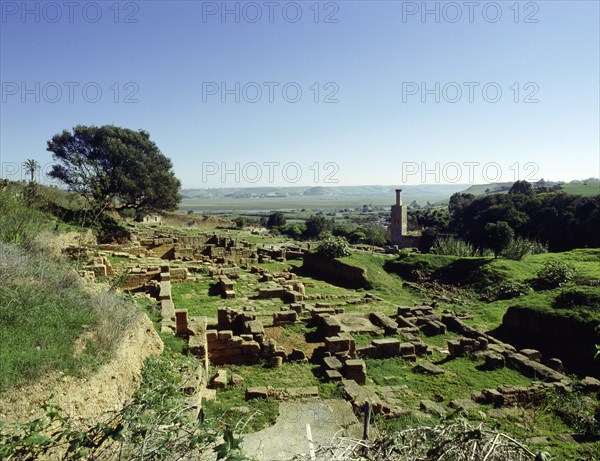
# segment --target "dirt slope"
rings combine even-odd
[[[131,397],[140,384],[142,366],[147,357],[161,353],[164,345],[146,314],[140,314],[137,321],[131,324],[127,330],[111,361],[102,366],[96,373],[86,378],[77,378],[56,374],[32,384],[0,394],[0,419],[6,422],[23,421],[43,415],[41,406],[54,391],[54,401],[75,417],[85,419],[99,415],[109,410],[120,409]]]

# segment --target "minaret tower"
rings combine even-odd
[[[398,245],[402,242],[402,237],[407,234],[407,208],[402,203],[402,189],[396,189],[396,204],[391,206],[391,237],[392,245]]]

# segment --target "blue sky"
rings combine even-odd
[[[15,2],[2,0],[0,27],[0,79],[2,83],[0,149],[3,177],[16,178],[15,166],[30,157],[47,166],[52,160],[45,143],[55,134],[79,124],[96,125],[111,124],[148,131],[163,153],[171,158],[184,187],[462,183],[522,179],[572,180],[600,175],[599,10],[598,1],[478,2],[471,12],[466,2],[343,1],[257,2],[149,1],[127,2]]]

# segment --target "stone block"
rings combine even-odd
[[[261,348],[259,343],[255,341],[244,341],[241,345],[242,353],[246,355],[256,355],[260,354]]]
[[[306,356],[305,352],[299,349],[295,348],[294,347],[292,351],[288,356],[288,360],[293,361],[304,361],[306,360]]]
[[[189,331],[188,330],[188,310],[175,310],[176,330],[176,335],[188,335]]]
[[[339,371],[335,370],[326,370],[325,372],[325,376],[326,380],[331,381],[342,381],[343,377]]]
[[[375,346],[377,352],[377,356],[381,358],[387,358],[396,356],[400,355],[401,343],[398,339],[394,338],[385,338],[381,339],[376,339],[372,341],[373,346]]]
[[[210,386],[214,389],[222,389],[227,387],[228,382],[227,371],[222,369],[220,369],[211,377],[210,382]]]
[[[216,330],[207,330],[206,333],[206,340],[208,343],[215,342],[218,340],[218,331]]]
[[[358,357],[365,358],[373,358],[377,356],[377,350],[375,346],[371,344],[367,345],[363,345],[356,348],[356,354]]]
[[[424,374],[433,375],[438,375],[446,373],[443,369],[427,361],[424,361],[414,367],[414,371]]]
[[[366,382],[366,365],[363,359],[351,359],[346,361],[344,365],[344,376],[349,380],[353,380],[360,385],[364,385]]]
[[[386,335],[392,335],[396,333],[398,328],[398,324],[388,316],[382,313],[371,313],[369,316],[370,321],[375,325],[383,328]]]
[[[323,364],[325,368],[325,369],[334,370],[341,370],[343,366],[342,362],[336,357],[335,356],[331,356],[329,357],[325,357],[323,360]]]
[[[248,400],[259,398],[263,398],[265,399],[269,397],[268,387],[251,387],[246,389],[245,394],[245,399]]]
[[[273,324],[276,325],[295,323],[297,320],[297,313],[292,310],[282,311],[273,313]]]
[[[542,355],[540,351],[533,349],[523,349],[518,352],[523,355],[529,359],[535,361],[539,361],[542,359]]]
[[[333,337],[329,337],[325,338],[325,342],[327,350],[333,354],[337,352],[350,351],[350,340],[346,338],[339,336],[335,336]]]
[[[487,351],[481,356],[485,359],[484,368],[487,370],[494,370],[499,369],[505,367],[506,363],[504,356],[495,352]]]

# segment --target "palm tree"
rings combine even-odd
[[[40,165],[36,160],[32,159],[27,159],[23,164],[24,169],[29,173],[31,178],[31,182],[33,182],[35,173],[40,167]]]

